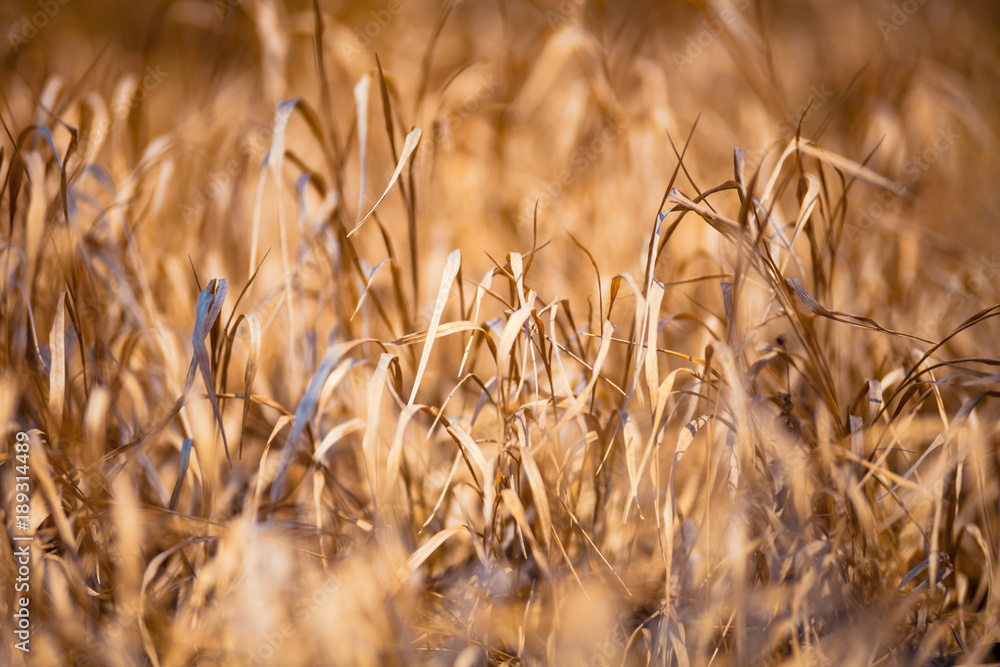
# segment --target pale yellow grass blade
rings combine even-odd
[[[910,192],[901,184],[891,180],[858,163],[827,150],[820,148],[807,140],[801,138],[797,139],[797,149],[826,163],[850,177],[864,181],[902,196],[910,196]]]
[[[416,573],[427,559],[450,538],[457,534],[467,530],[464,525],[457,525],[441,530],[433,536],[410,556],[405,563],[397,572],[397,578],[402,582],[406,581],[409,577]]]
[[[518,447],[521,454],[522,465],[526,474],[538,514],[539,522],[543,541],[547,550],[549,548],[552,529],[551,512],[545,485],[541,472],[532,454],[529,440],[528,425],[522,412],[516,418],[516,424],[518,440]]]
[[[478,332],[489,337],[489,331],[472,321],[453,321],[438,325],[436,332],[435,338],[441,338],[459,333],[470,331]],[[389,345],[400,346],[407,346],[416,344],[427,340],[431,330],[424,330],[424,331],[408,334],[388,343]]]
[[[813,173],[806,173],[804,176],[807,182],[807,188],[806,192],[803,196],[800,211],[790,238],[790,243],[794,243],[799,233],[806,222],[810,217],[819,199],[819,194],[821,185],[819,180]]]
[[[427,339],[424,347],[409,399],[407,404],[413,404],[429,359],[439,324],[452,286],[459,270],[461,261],[461,254],[459,250],[454,250],[448,255],[431,320],[428,329]]]
[[[600,346],[591,371],[591,376],[584,390],[579,393],[554,428],[554,432],[560,431],[573,419],[577,417],[584,407],[592,390],[600,377],[600,373],[610,348],[611,339],[615,326],[609,321],[604,322]]]
[[[459,445],[463,453],[473,468],[474,472],[478,473],[478,481],[490,489],[489,479],[488,475],[491,468],[484,455],[480,447],[470,435],[466,431],[453,422],[446,425],[446,429]]]
[[[645,370],[645,378],[650,397],[650,402],[654,409],[659,403],[658,391],[659,387],[659,378],[658,355],[656,346],[658,334],[659,320],[659,315],[665,290],[663,283],[657,280],[653,280],[647,291],[647,309],[646,320],[647,324]]]
[[[328,348],[319,367],[313,375],[296,408],[292,429],[280,457],[277,471],[272,484],[270,497],[272,504],[278,503],[284,488],[284,482],[298,449],[298,440],[314,410],[328,378],[335,369],[343,364],[351,364],[353,360],[344,358],[348,351],[365,341],[356,340],[350,342],[333,345]],[[338,378],[342,378],[346,373],[337,373]]]
[[[363,429],[366,424],[365,420],[358,418],[354,418],[331,429],[318,446],[312,458],[318,462],[322,461],[327,452],[346,436]]]
[[[386,497],[396,485],[401,462],[405,429],[412,417],[424,406],[410,402],[404,407],[397,419],[394,437],[386,459],[386,472],[379,504],[384,504],[387,499]]]
[[[382,398],[384,391],[386,379],[390,363],[395,359],[394,355],[383,353],[380,358],[378,365],[369,382],[367,390],[367,415],[365,432],[363,436],[362,447],[367,464],[369,479],[372,486],[373,492],[377,494],[378,484],[379,436],[378,430]]]
[[[541,549],[531,529],[527,519],[523,505],[515,492],[511,488],[506,488],[501,491],[501,497],[506,507],[517,523],[522,533],[528,541],[531,547],[533,556],[538,564],[539,568],[548,578],[552,575],[545,555]]]
[[[55,317],[50,331],[49,346],[51,359],[50,363],[48,408],[56,429],[60,429],[65,405],[66,379],[65,319],[65,302],[66,292],[62,291],[58,297]]]
[[[482,300],[485,294],[490,288],[495,269],[489,269],[477,287],[475,300],[471,318],[471,323],[477,323],[479,320],[479,316]],[[458,376],[462,377],[468,360],[468,356],[471,350],[474,338],[471,337],[465,348],[459,370]]]
[[[356,103],[358,126],[359,158],[359,191],[357,220],[361,222],[364,207],[366,191],[367,168],[368,106],[371,77],[370,73],[365,73],[354,88],[354,95]]]
[[[406,137],[399,161],[384,192],[369,212],[348,232],[348,237],[352,236],[367,220],[374,212],[391,190],[409,159],[415,151],[420,140],[421,134],[421,128],[415,128]]]

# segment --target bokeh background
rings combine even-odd
[[[818,168],[795,154],[779,170],[782,151],[797,135],[894,183],[852,182],[848,205],[825,199],[842,231],[827,263],[802,234],[786,275],[801,278],[824,305],[936,343],[972,314],[1000,302],[1000,7],[996,2],[735,0],[721,2],[542,0],[303,2],[268,0],[16,0],[0,4],[0,114],[13,138],[32,125],[50,129],[52,143],[66,160],[70,201],[61,201],[60,167],[39,131],[20,140],[28,181],[18,207],[9,188],[0,208],[7,243],[24,259],[5,271],[5,332],[0,421],[47,434],[53,490],[38,505],[36,664],[558,664],[916,662],[996,642],[996,409],[965,407],[974,389],[923,395],[907,433],[912,445],[882,462],[901,475],[936,438],[972,444],[964,478],[942,459],[899,506],[866,495],[870,527],[859,509],[828,530],[822,496],[851,464],[825,459],[814,479],[784,450],[789,467],[744,467],[743,496],[727,495],[724,435],[697,435],[705,450],[677,472],[675,589],[665,593],[659,486],[633,487],[622,416],[616,385],[587,385],[606,316],[625,339],[638,295],[612,278],[627,273],[641,286],[652,229],[681,152],[690,141],[675,186],[689,197],[734,179],[734,149],[746,152],[746,176],[779,182],[773,209],[794,223],[800,175]],[[456,390],[466,333],[434,348],[421,388],[421,402],[451,415],[485,451],[499,496],[512,478],[528,514],[502,513],[490,553],[489,496],[480,495],[430,413],[406,440],[405,483],[384,507],[370,478],[396,437],[401,405],[370,407],[382,371],[405,400],[418,369],[419,336],[387,371],[373,346],[326,383],[307,436],[313,448],[337,434],[316,461],[290,459],[289,496],[269,499],[279,450],[328,345],[368,337],[394,342],[429,328],[449,252],[461,250],[463,306],[449,302],[444,321],[468,321],[481,275],[545,244],[529,269],[540,302],[573,304],[566,350],[590,362],[567,373],[567,395],[593,391],[584,441],[608,447],[614,468],[556,462],[563,450],[536,449],[559,534],[575,534],[562,553],[539,532],[557,573],[542,572],[526,524],[546,530],[530,473],[505,469],[503,450],[521,437],[548,438],[538,407],[481,416],[472,382]],[[665,284],[660,344],[693,361],[726,334],[740,358],[720,283],[742,270],[729,242],[708,225],[684,222],[659,257],[652,275]],[[213,367],[234,465],[230,466],[200,376],[184,411],[170,413],[188,378],[199,293],[212,278],[231,281],[223,315],[255,315],[261,323],[253,406],[241,414],[244,364],[256,344],[233,327],[233,365],[220,373],[218,331],[211,336]],[[927,346],[816,320],[838,392],[830,401],[846,410],[872,378],[898,383]],[[824,438],[849,448],[846,426],[821,414],[819,388],[789,363],[747,394],[748,410],[796,415],[814,450]],[[917,491],[936,482],[959,488],[949,533],[946,590],[903,590],[935,570],[942,508]],[[649,467],[666,472],[696,401],[739,403],[710,378],[669,401],[671,445]],[[767,316],[771,295],[762,287],[739,312],[750,350],[769,355],[784,325]],[[994,319],[946,346],[950,358],[991,359],[1000,333]],[[530,295],[496,276],[478,319],[507,318]],[[771,508],[793,474],[802,516],[740,524],[759,500]],[[423,130],[412,164],[350,241],[344,235],[379,201],[412,128]],[[304,101],[288,118],[282,164],[275,166],[276,108],[293,97]],[[66,356],[65,406],[53,413],[52,355]],[[615,378],[628,379],[632,355],[615,346],[608,356]],[[740,199],[728,191],[713,201],[730,219],[739,217]],[[957,412],[976,427],[961,439],[948,429]],[[65,350],[57,352],[62,292],[67,291]],[[863,455],[878,459],[880,432],[867,432]],[[10,183],[14,145],[5,137],[2,176]],[[425,566],[428,533],[448,541]],[[466,368],[489,380],[491,359],[479,357]],[[634,427],[644,441],[653,418],[643,413]],[[826,168],[832,191],[851,181]],[[266,254],[238,307],[232,303]],[[18,664],[5,639],[3,664]],[[463,522],[480,533],[454,538]],[[601,480],[583,492],[572,479]]]

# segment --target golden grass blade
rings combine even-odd
[[[50,331],[49,339],[50,359],[48,409],[54,424],[54,432],[58,433],[62,422],[65,404],[66,386],[65,314],[65,304],[66,292],[62,291],[58,297],[55,318]]]
[[[568,512],[568,517],[577,528],[586,541],[615,577],[628,596],[632,596],[632,592],[628,587],[608,560],[600,550],[572,512]]]
[[[412,399],[402,410],[396,423],[395,434],[386,458],[386,471],[383,483],[381,487],[383,493],[379,498],[379,505],[385,504],[387,497],[396,486],[403,453],[403,443],[405,429],[412,417],[425,406],[413,403]],[[377,460],[374,465],[378,465]]]
[[[390,364],[396,358],[384,352],[380,357],[377,367],[368,383],[367,394],[367,413],[366,426],[363,438],[362,447],[366,459],[369,478],[373,493],[378,498],[379,480],[378,472],[379,460],[379,438],[378,427],[380,423],[380,410],[386,379]]]
[[[313,457],[314,461],[321,462],[327,452],[345,437],[353,433],[363,430],[366,424],[365,420],[360,418],[354,418],[331,429],[316,448]]]
[[[323,116],[327,123],[328,132],[333,151],[327,151],[327,159],[337,183],[337,191],[342,193],[342,176],[333,164],[333,153],[341,153],[336,120],[332,108],[332,97],[327,72],[325,50],[325,23],[319,0],[313,0],[314,32],[313,42],[320,85]],[[314,133],[320,135],[320,127],[317,122]]]
[[[197,304],[196,319],[192,340],[194,351],[194,363],[199,369],[222,436],[227,460],[231,460],[223,421],[216,391],[210,358],[204,340],[218,320],[228,289],[228,279],[217,280],[213,278],[199,295]],[[190,387],[190,381],[185,385]]]
[[[325,558],[326,552],[323,532],[324,522],[324,515],[322,499],[326,481],[326,477],[321,469],[313,469],[312,479],[313,485],[313,505],[315,516],[315,525],[318,539],[320,552]]]
[[[354,318],[360,310],[370,290],[376,274],[383,265],[390,264],[394,265],[396,261],[390,258],[386,258],[380,262],[370,270],[369,274],[365,283],[365,288],[356,306],[349,319],[353,320]]]
[[[389,91],[389,87],[382,67],[380,59],[376,51],[375,58],[377,71],[386,133],[389,141],[392,158],[396,160],[396,152],[395,133],[393,127],[393,122],[392,103]],[[398,162],[404,162],[401,158]]]
[[[926,343],[933,344],[929,340],[903,332],[886,329],[870,318],[829,310],[820,304],[808,291],[797,278],[789,278],[785,281],[799,297],[810,311],[821,316],[850,326],[872,330]]]
[[[448,256],[428,330],[427,338],[423,350],[408,402],[412,405],[416,397],[424,373],[426,369],[442,315],[450,292],[461,263],[461,254],[459,250],[454,250]],[[404,155],[406,150],[404,145]]]
[[[242,458],[242,446],[248,419],[253,385],[258,370],[261,351],[261,323],[255,314],[239,317],[245,319],[250,333],[250,342],[244,376],[244,395],[239,444],[239,457]],[[237,319],[234,331],[239,327],[240,319]]]
[[[439,325],[436,331],[435,338],[440,338],[459,333],[470,331],[482,333],[485,336],[491,336],[489,330],[478,324],[472,321],[453,321]],[[403,336],[387,344],[395,346],[407,346],[417,344],[426,341],[430,333],[430,329]]]
[[[473,323],[478,323],[482,300],[486,292],[490,289],[495,270],[490,268],[477,286],[475,299],[472,314],[469,320]],[[466,346],[460,365],[458,376],[461,377],[465,374],[465,369],[469,354],[475,337],[472,336]]]
[[[448,296],[462,262],[462,253],[456,249],[450,253],[441,277],[441,284],[427,331],[427,337],[414,380],[409,398],[396,426],[396,432],[386,460],[386,489],[391,489],[395,485],[403,452],[403,434],[410,419],[422,406],[414,403],[429,360],[431,352],[444,309],[448,302]]]
[[[293,423],[294,415],[282,415],[277,419],[267,440],[263,449],[257,471],[256,478],[255,492],[253,498],[251,515],[255,522],[257,517],[257,511],[260,505],[260,500],[265,482],[266,473],[267,469],[266,465],[271,446],[274,440],[283,428],[287,425]]]
[[[642,340],[647,332],[646,327],[647,307],[646,300],[632,276],[628,273],[616,275],[612,280],[612,298],[609,307],[609,317],[622,282],[628,285],[633,295],[633,319],[630,337],[627,343],[626,360],[622,385],[628,384],[627,400],[623,407],[627,408],[638,382],[639,374],[646,359],[646,355],[635,353],[635,348],[642,346]],[[631,381],[627,380],[631,370]]]
[[[294,352],[298,328],[293,297],[291,264],[285,220],[284,192],[282,175],[285,155],[285,138],[287,127],[291,114],[298,102],[298,97],[278,103],[276,108],[272,141],[272,145],[265,160],[270,169],[278,215],[278,231],[281,250],[283,272],[285,277],[285,303],[289,334],[292,344],[288,346],[288,360],[290,373],[298,380],[299,374],[299,366],[298,357]],[[251,256],[251,267],[255,258]]]
[[[175,485],[169,501],[168,508],[172,511],[176,511],[185,476],[188,468],[193,441],[189,438],[185,438],[182,443],[178,468],[178,473]]]
[[[603,305],[603,288],[600,270],[592,253],[571,232],[567,231],[571,240],[587,257],[595,271],[597,281],[598,309],[601,317],[605,317]],[[611,304],[609,304],[608,316],[610,316],[610,311],[613,306],[615,285],[616,283],[612,280],[612,291]],[[653,274],[650,268],[649,273]]]
[[[8,238],[13,239],[15,218],[18,208],[18,202],[22,184],[26,173],[26,166],[20,152],[16,149],[9,165],[6,178],[8,194],[9,222]]]
[[[266,159],[263,163],[259,174],[255,200],[251,231],[251,248],[248,266],[248,282],[253,278],[254,274],[259,268],[257,259],[260,231],[260,222],[263,209],[263,199],[264,189],[268,167]]]
[[[283,494],[285,480],[298,449],[298,438],[303,432],[319,399],[321,391],[331,373],[339,365],[350,350],[364,341],[352,341],[352,342],[332,345],[327,350],[319,366],[312,377],[296,408],[293,425],[279,460],[276,474],[272,483],[270,498],[272,504],[276,504]]]
[[[514,279],[516,300],[515,304],[522,308],[525,304],[524,299],[525,299],[524,276],[525,271],[523,261],[520,253],[514,252],[509,255],[509,262]]]
[[[523,505],[515,492],[511,488],[506,488],[501,491],[500,495],[505,507],[515,520],[522,533],[528,541],[531,547],[533,556],[540,569],[546,577],[551,577],[551,572],[545,554],[541,549],[528,523]]]
[[[426,46],[422,59],[420,69],[420,80],[414,100],[415,107],[424,101],[424,99],[430,74],[434,51],[440,37],[445,24],[456,4],[456,0],[451,0],[441,13]]]
[[[76,208],[71,208],[70,201],[70,195],[68,183],[67,170],[70,161],[78,148],[78,134],[76,128],[69,128],[71,135],[71,139],[63,158],[60,169],[60,187],[64,220],[68,226],[70,223],[70,212]],[[0,152],[0,166],[2,166],[3,158],[2,152]]]
[[[561,346],[555,339],[557,328],[556,318],[559,310],[559,304],[557,301],[549,311],[549,324],[547,337],[551,344],[551,364],[553,377],[552,382],[553,398],[572,395],[572,391],[570,379],[562,360]]]
[[[293,340],[297,338],[296,333],[297,326],[294,315],[294,304],[291,286],[291,276],[285,224],[282,171],[285,154],[285,142],[287,126],[292,112],[300,101],[297,97],[280,102],[276,107],[274,120],[271,145],[265,158],[259,182],[252,233],[251,253],[249,265],[252,278],[256,261],[260,214],[262,206],[263,185],[265,174],[270,171],[275,193],[275,201],[278,211],[279,237],[281,247],[283,267],[285,278],[285,298],[289,329]],[[298,364],[296,355],[292,353],[293,347],[289,345],[289,367],[292,373],[297,375]]]
[[[518,448],[521,454],[521,459],[528,481],[538,514],[541,536],[547,551],[550,547],[550,541],[553,528],[552,524],[551,511],[544,481],[540,470],[532,455],[529,439],[528,425],[523,414],[519,412],[515,420],[518,440]]]
[[[683,455],[693,441],[698,431],[711,419],[710,415],[705,414],[689,422],[680,430],[675,451],[675,457]]]
[[[650,404],[654,412],[660,401],[658,393],[660,383],[658,362],[657,343],[660,322],[659,315],[665,290],[664,285],[657,280],[653,280],[647,290],[646,334],[645,379],[650,398]]]
[[[572,420],[576,418],[582,410],[587,401],[588,394],[592,392],[600,376],[600,372],[610,348],[611,336],[614,330],[614,325],[609,321],[604,322],[600,346],[591,371],[591,376],[585,389],[576,396],[573,402],[553,429],[554,432],[559,432]]]
[[[637,469],[635,448],[638,438],[633,420],[626,411],[622,411],[621,415],[620,428],[622,432],[627,474],[631,493],[630,502],[626,503],[623,515],[623,521],[627,521],[633,502],[642,514],[639,504],[638,492],[639,478]]]
[[[854,415],[849,415],[849,429],[851,436],[851,447],[853,455],[859,460],[864,459],[864,422],[862,418]],[[859,465],[855,465],[854,470],[856,478],[861,479],[863,471]]]
[[[354,88],[354,93],[356,104],[358,123],[359,161],[359,189],[357,223],[360,223],[365,203],[367,171],[368,121],[368,105],[371,74],[365,73]]]
[[[41,259],[42,243],[47,226],[46,221],[46,173],[45,164],[40,153],[32,151],[24,154],[25,165],[29,182],[32,186],[29,192],[27,213],[25,223],[25,243],[24,248],[28,263],[27,276],[33,276]],[[28,295],[33,293],[33,280],[28,280],[26,284]]]
[[[522,308],[512,313],[504,327],[500,340],[497,345],[498,354],[497,361],[498,368],[502,370],[506,368],[515,342],[520,335],[525,324],[531,316],[531,311],[527,308]]]
[[[901,184],[884,177],[869,168],[827,150],[818,147],[806,139],[798,138],[794,144],[798,150],[828,164],[832,167],[851,177],[890,191],[900,196],[911,197],[912,193]]]
[[[436,502],[428,516],[417,532],[417,534],[421,534],[430,524],[436,517],[439,510],[451,488],[451,483],[458,469],[459,463],[462,459],[461,452],[454,457],[449,473],[446,478]]]
[[[667,197],[668,202],[697,213],[725,237],[731,240],[737,238],[742,233],[739,224],[733,220],[716,212],[703,204],[697,203],[685,196],[678,190],[672,189]]]
[[[470,468],[477,486],[482,492],[483,486],[489,479],[488,474],[490,467],[479,446],[467,432],[459,426],[453,423],[446,424],[446,430],[460,447],[462,454]]]
[[[408,558],[406,562],[397,572],[397,578],[400,582],[404,582],[419,570],[427,559],[450,538],[457,534],[467,530],[465,526],[461,525],[456,525],[439,531],[420,547]]]
[[[690,667],[690,659],[687,650],[684,625],[677,619],[675,614],[672,610],[667,613],[665,621],[665,633],[669,642],[673,654],[672,657],[676,658],[678,667]]]
[[[789,241],[793,245],[802,228],[809,219],[819,199],[819,194],[821,185],[819,179],[813,174],[807,173],[803,175],[807,185],[806,191],[801,198],[801,202],[800,211],[796,221]]]
[[[415,151],[419,143],[422,132],[420,128],[415,128],[406,137],[400,158],[394,171],[383,193],[371,209],[347,234],[348,237],[353,236],[374,212],[394,186],[406,164]]]
[[[694,374],[690,369],[678,368],[668,374],[655,391],[656,400],[649,437],[643,457],[636,476],[641,478],[650,462],[656,460],[652,457],[658,450],[666,431],[661,426],[667,402],[671,395],[674,384],[678,375],[683,372]],[[658,484],[659,476],[658,469],[654,466],[649,469],[654,481]],[[661,519],[661,512],[657,509],[657,521]]]

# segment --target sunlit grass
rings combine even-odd
[[[221,2],[67,5],[8,52],[2,83],[3,356],[0,371],[4,506],[8,536],[14,536],[14,433],[31,430],[32,664],[503,664],[550,665],[941,664],[992,659],[998,628],[998,334],[997,189],[996,31],[989,7],[925,5],[894,19],[892,4],[624,3],[281,3]],[[0,555],[5,582],[18,572],[8,538]],[[6,632],[1,663],[25,661]],[[8,16],[11,26],[41,10],[27,2]]]

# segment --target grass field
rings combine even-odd
[[[1000,19],[995,2],[762,0],[482,0],[161,0],[25,0],[0,6],[2,294],[0,487],[6,539],[0,541],[0,665],[933,665],[990,663],[1000,638]]]

